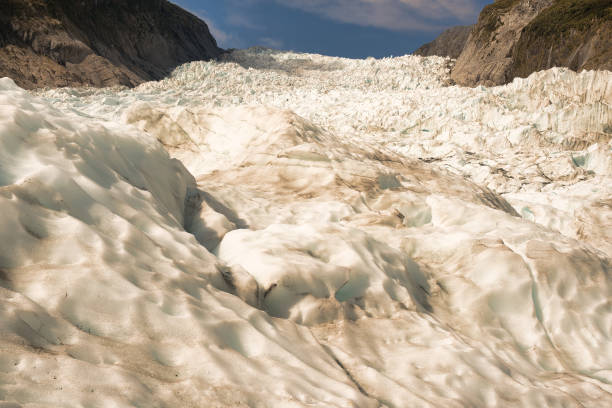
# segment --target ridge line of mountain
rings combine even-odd
[[[484,7],[475,25],[467,27],[454,27],[441,34],[438,38],[415,51],[416,55],[429,56],[433,55],[448,56],[457,60],[452,72],[452,78],[457,84],[465,86],[492,86],[508,83],[517,77],[526,77],[534,72],[555,67],[566,67],[578,72],[584,70],[612,70],[612,0],[498,0]]]
[[[20,87],[28,89],[47,87],[80,86],[111,86],[120,85],[132,87],[149,80],[159,80],[166,76],[177,66],[190,61],[216,58],[223,50],[218,47],[205,22],[167,0],[137,0],[128,2],[119,0],[84,0],[76,2],[67,0],[3,0],[0,4],[0,77],[10,76]]]

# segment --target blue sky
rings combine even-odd
[[[409,54],[423,44],[435,38],[440,32],[449,27],[474,23],[481,9],[494,0],[170,0],[204,19],[209,25],[220,46],[224,48],[243,48],[260,45],[281,49],[355,58],[378,57]]]

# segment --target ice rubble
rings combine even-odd
[[[343,139],[375,144],[407,156],[434,162],[450,171],[463,175],[503,195],[523,214],[546,226],[573,238],[586,239],[608,255],[612,255],[612,228],[605,228],[612,216],[608,200],[612,193],[610,160],[612,121],[610,73],[593,71],[578,74],[566,69],[554,69],[537,73],[502,87],[474,89],[448,86],[451,60],[438,57],[425,58],[413,56],[380,59],[352,60],[255,48],[237,51],[226,57],[227,63],[197,62],[182,66],[168,79],[141,85],[136,91],[118,90],[51,90],[43,94],[52,103],[96,117],[114,120],[127,113],[136,122],[132,109],[143,111],[142,105],[153,102],[153,110],[161,117],[155,126],[182,128],[192,137],[201,133],[197,126],[207,126],[199,116],[215,108],[262,105],[291,111]],[[195,174],[207,168],[197,168]]]
[[[0,195],[2,247],[0,251],[0,400],[25,406],[177,407],[182,406],[335,406],[339,407],[474,406],[600,406],[612,400],[612,312],[610,278],[612,196],[610,144],[612,73],[552,69],[502,87],[468,89],[449,86],[449,59],[411,57],[353,60],[259,49],[235,51],[225,61],[187,64],[164,81],[144,84],[136,89],[52,89],[31,96],[7,79],[0,80]]]

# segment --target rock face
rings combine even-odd
[[[459,57],[465,46],[469,37],[470,32],[474,26],[456,26],[446,30],[438,37],[433,41],[422,46],[414,52],[415,55],[426,56],[447,56],[455,59]]]
[[[452,73],[452,79],[460,85],[471,86],[481,85],[490,86],[508,83],[516,77],[525,77],[534,72],[556,66],[568,67],[577,71],[585,69],[612,69],[612,2],[608,0],[499,0],[484,8],[474,29],[471,33]]]
[[[520,40],[522,29],[528,25],[541,11],[552,4],[554,0],[499,0],[494,3],[485,7],[481,13],[477,23],[467,42],[466,46],[458,59],[452,74],[452,78],[457,84],[471,86],[480,85],[491,86],[510,82],[512,78],[510,74],[512,63],[512,47]]]
[[[514,46],[512,52],[513,61],[511,75],[525,77],[535,71],[543,70],[555,66],[561,66],[568,67],[576,71],[584,69],[601,69],[612,70],[612,0],[563,0],[544,10],[525,27],[518,42]]]
[[[0,5],[0,77],[10,76],[19,86],[30,89],[39,87],[136,85],[148,80],[161,79],[175,67],[189,61],[216,58],[221,52],[206,24],[198,18],[166,0],[143,0],[133,1],[111,0],[84,0],[76,2],[67,0],[1,0]]]

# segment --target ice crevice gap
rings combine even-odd
[[[338,366],[339,366],[349,379],[357,388],[362,394],[369,398],[375,398],[369,394],[363,387],[355,378],[351,373],[342,363],[336,356],[333,352],[329,346],[321,344],[323,348],[332,358]],[[380,406],[384,405],[379,401]]]
[[[342,363],[338,355],[341,351],[334,352],[332,345],[322,345],[325,350],[342,370],[348,378],[357,388],[363,395],[369,398],[375,399],[378,403],[379,407],[396,406],[393,402],[385,400],[381,398],[370,394],[359,381],[354,374],[351,373],[346,364]],[[409,389],[388,376],[372,367],[369,367],[365,370],[373,370],[387,381],[388,381],[404,390],[408,391],[412,395],[420,401],[434,406],[433,402],[422,396],[414,390]]]
[[[535,314],[540,326],[544,333],[548,342],[554,351],[557,360],[565,369],[565,373],[571,375],[572,370],[568,366],[558,347],[553,340],[545,324],[538,291],[537,279],[533,270],[531,263],[523,252],[516,249],[513,245],[502,239],[504,246],[517,255],[521,257],[530,274],[531,282],[531,297]]]

